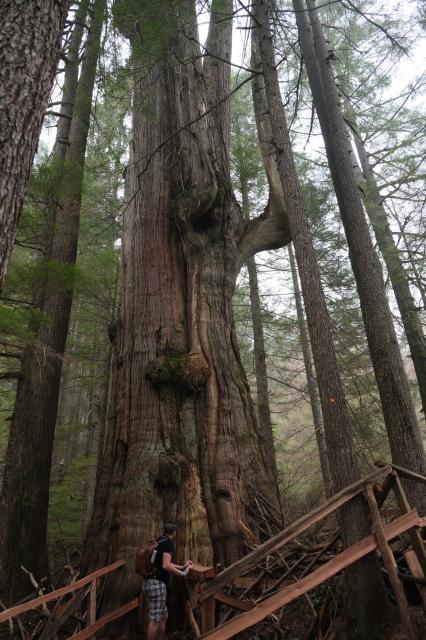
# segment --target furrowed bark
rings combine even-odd
[[[304,314],[303,303],[300,288],[297,267],[292,246],[288,245],[288,251],[293,284],[299,331],[305,369],[313,419],[316,439],[325,494],[326,498],[332,497],[332,482],[326,442],[318,388],[313,369],[313,364],[311,358],[309,337]]]
[[[426,468],[425,457],[421,434],[417,420],[386,294],[381,266],[372,243],[353,169],[356,165],[343,115],[326,44],[318,14],[313,1],[293,0],[301,47],[308,73],[309,80],[325,144],[328,161],[349,248],[349,254],[356,281],[370,353],[379,391],[393,462],[424,475]],[[422,513],[425,509],[425,494],[413,483],[408,481],[406,487],[412,503]]]
[[[258,39],[260,55],[272,134],[270,143],[274,148],[274,158],[281,185],[284,205],[288,218],[299,270],[321,401],[327,445],[334,490],[338,491],[360,477],[348,409],[337,365],[328,313],[308,222],[304,209],[302,193],[297,179],[293,155],[280,91],[269,22],[269,2],[265,0],[256,0],[256,20],[253,24],[253,37]],[[346,572],[346,592],[353,611],[363,620],[368,619],[370,639],[379,633],[386,609],[387,600],[376,559],[371,557],[364,560]],[[358,499],[341,510],[340,516],[345,547],[350,545],[368,533],[368,514],[362,500]]]
[[[46,298],[42,306],[46,321],[41,324],[34,342],[26,351],[23,362],[23,375],[18,385],[8,444],[0,506],[2,514],[2,527],[0,533],[0,591],[9,604],[29,591],[28,580],[19,568],[22,563],[38,579],[48,574],[46,535],[51,460],[58,401],[62,362],[68,330],[72,298],[72,277],[65,273],[66,282],[61,284],[54,278],[57,271],[75,264],[77,249],[82,185],[86,144],[89,127],[91,107],[105,6],[105,0],[96,0],[93,7],[93,16],[76,97],[69,137],[70,143],[67,151],[61,205],[58,209],[51,251],[51,259],[55,266],[55,273],[46,284]]]
[[[3,0],[0,7],[0,98],[2,105],[0,117],[0,287],[1,291],[17,228],[22,204],[52,84],[59,59],[62,33],[68,5],[67,0],[28,0],[23,3],[17,3],[13,0]]]

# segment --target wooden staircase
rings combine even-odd
[[[201,608],[201,631],[194,626],[194,634],[198,637],[214,640],[226,640],[262,621],[268,616],[302,596],[375,550],[379,551],[396,598],[401,620],[408,637],[415,638],[403,589],[398,575],[393,554],[388,542],[406,533],[411,545],[406,561],[414,577],[423,583],[426,575],[426,550],[420,531],[426,524],[426,519],[420,517],[416,510],[411,509],[401,482],[400,476],[426,485],[426,478],[393,465],[386,465],[336,494],[323,504],[301,518],[214,577],[203,567],[199,572],[200,585],[191,598],[193,608]],[[259,572],[261,563],[274,554],[279,553],[283,547],[360,494],[364,494],[369,504],[372,526],[372,534],[348,548],[298,581],[278,586],[274,593],[259,602],[243,601],[239,607],[238,598],[232,597],[222,591],[224,587],[235,585],[235,581],[252,570]],[[390,524],[383,524],[379,510],[384,503],[391,490],[393,490],[401,515]],[[243,611],[231,619],[216,625],[216,603],[225,603],[237,610]],[[426,586],[419,589],[426,608]]]
[[[400,582],[389,541],[406,534],[411,546],[405,553],[407,563],[417,583],[425,585],[426,567],[426,549],[420,530],[426,526],[426,519],[420,517],[416,510],[410,508],[400,477],[416,481],[426,486],[426,478],[393,465],[385,465],[336,494],[320,506],[302,517],[233,564],[216,575],[214,568],[194,565],[188,580],[189,599],[187,603],[187,615],[196,637],[212,640],[226,640],[251,627],[310,591],[375,550],[379,550],[395,595],[401,620],[408,637],[414,639],[414,635],[403,588]],[[245,589],[258,582],[260,577],[247,577],[248,572],[259,573],[259,567],[286,545],[360,494],[364,494],[369,506],[373,533],[343,551],[298,580],[266,580],[267,595],[258,602],[237,597],[224,591],[229,586]],[[139,607],[139,598],[134,599],[97,619],[97,583],[105,576],[126,564],[122,559],[102,568],[71,584],[0,612],[0,624],[9,621],[29,611],[43,607],[66,596],[72,595],[49,619],[40,636],[40,640],[53,638],[83,600],[87,600],[86,627],[70,636],[75,640],[85,640],[92,637],[109,623],[120,618]],[[391,490],[394,492],[400,513],[399,517],[387,524],[383,524],[380,510]],[[229,607],[225,617],[235,616],[216,625],[216,603]],[[426,609],[426,585],[419,589],[423,603]],[[201,612],[201,631],[194,612],[198,608]],[[242,612],[234,616],[236,610]]]

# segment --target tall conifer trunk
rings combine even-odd
[[[68,5],[68,0],[27,0],[19,4],[14,0],[2,0],[0,5],[0,96],[2,107],[0,113],[0,291],[2,286],[17,229],[20,212],[51,88],[59,59],[62,33]]]
[[[19,568],[22,564],[38,578],[48,575],[47,543],[46,538],[50,474],[53,440],[57,413],[62,362],[68,330],[72,298],[72,277],[62,283],[56,272],[46,282],[46,296],[41,308],[46,318],[45,322],[41,323],[34,341],[26,350],[23,358],[22,375],[19,381],[8,443],[0,505],[2,524],[0,531],[0,592],[5,602],[10,603],[27,593],[30,586],[27,578]],[[85,153],[90,119],[91,106],[106,0],[94,0],[93,15],[78,87],[69,136],[69,147],[67,151],[60,206],[57,211],[50,257],[58,269],[74,265],[76,260]]]
[[[288,252],[293,284],[300,340],[304,363],[315,433],[325,494],[328,499],[332,494],[332,482],[326,442],[320,401],[317,382],[314,373],[309,340],[299,282],[298,272],[293,250],[291,244],[288,247]]]
[[[426,465],[423,443],[412,400],[387,299],[381,266],[370,236],[353,168],[356,164],[345,124],[328,51],[318,14],[313,0],[293,0],[301,47],[325,144],[328,161],[349,248],[349,254],[357,285],[368,343],[379,391],[393,462],[397,464],[422,474],[426,474]],[[411,503],[423,513],[426,508],[425,493],[421,487],[413,482],[407,482],[406,486]]]
[[[264,335],[261,302],[260,298],[256,260],[254,256],[250,256],[246,262],[249,278],[250,302],[253,332],[253,346],[256,382],[257,413],[264,456],[267,461],[271,478],[275,485],[278,481],[278,474],[269,401],[269,390]],[[248,183],[244,176],[240,175],[240,184],[242,199],[242,208],[245,219],[249,221],[249,208]]]
[[[66,59],[64,69],[61,103],[58,119],[55,142],[51,156],[50,168],[51,172],[51,189],[48,195],[45,230],[43,241],[43,259],[46,265],[50,259],[51,255],[53,236],[55,229],[56,212],[60,204],[60,185],[64,175],[64,164],[69,144],[69,138],[78,84],[78,78],[80,67],[80,52],[89,5],[89,0],[81,0],[75,13],[74,24],[67,51],[65,53]],[[47,274],[46,274],[37,294],[37,299],[39,304],[43,303],[46,293],[45,289]]]
[[[356,456],[349,413],[340,376],[338,370],[330,323],[312,238],[304,208],[303,199],[296,173],[274,56],[273,41],[270,25],[269,0],[256,0],[252,36],[254,40],[252,65],[256,70],[259,53],[263,76],[264,88],[259,77],[254,90],[256,94],[257,118],[260,124],[259,135],[271,182],[278,176],[280,182],[282,203],[288,218],[299,270],[321,401],[327,445],[334,491],[338,491],[361,477]],[[371,640],[380,634],[387,607],[387,600],[376,559],[370,556],[345,572],[345,612],[349,637],[359,640]],[[349,546],[369,533],[368,510],[360,497],[339,512],[345,546]]]
[[[376,239],[386,265],[401,317],[416,374],[424,412],[426,412],[426,340],[423,330],[419,311],[410,289],[407,272],[400,253],[395,242],[378,184],[369,161],[365,145],[356,126],[356,120],[353,114],[347,114],[353,123],[355,145],[365,181],[362,185],[364,205],[375,234]]]

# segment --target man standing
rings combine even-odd
[[[174,540],[176,536],[176,525],[168,522],[164,527],[162,536],[158,539],[158,543],[154,565],[155,569],[152,577],[145,579],[143,585],[143,591],[147,605],[148,621],[147,636],[147,640],[165,640],[166,626],[168,614],[167,605],[167,590],[170,574],[186,577],[193,563],[189,560],[182,566],[173,563],[172,560],[174,553]]]

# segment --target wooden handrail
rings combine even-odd
[[[214,623],[214,599],[245,609],[251,608],[251,602],[242,602],[219,591],[222,586],[236,578],[252,566],[348,502],[365,489],[367,485],[387,478],[396,472],[413,480],[426,483],[426,477],[388,463],[362,479],[343,489],[317,508],[297,520],[288,527],[261,545],[246,556],[229,567],[203,585],[201,597],[203,615],[210,608],[210,617]],[[369,536],[340,554],[305,578],[271,596],[252,609],[202,636],[208,638],[224,640],[263,619],[269,613],[306,592],[367,554],[377,547],[373,536]],[[97,570],[72,584],[10,608],[0,613],[0,623],[78,590],[90,584],[87,627],[73,636],[73,640],[85,640],[91,637],[101,628],[138,607],[139,600],[135,599],[108,613],[96,621],[96,580],[125,565],[125,560],[119,560],[112,564]],[[384,528],[383,533],[386,540],[416,526],[425,526],[425,520],[420,518],[416,511],[410,511],[403,516]],[[212,567],[193,566],[193,569],[205,578],[214,576],[215,572]],[[385,495],[393,484],[389,480]]]
[[[326,580],[332,577],[347,567],[369,554],[377,548],[377,544],[373,534],[356,543],[311,573],[292,585],[279,591],[262,602],[249,611],[236,616],[231,620],[202,635],[202,637],[211,640],[226,640],[230,638],[261,621],[270,614],[304,594],[313,589]],[[384,533],[387,541],[393,538],[414,526],[421,526],[424,522],[418,515],[417,510],[413,510],[384,527]]]
[[[71,636],[72,640],[86,640],[92,637],[95,633],[108,624],[135,609],[139,606],[139,599],[136,598],[117,609],[103,616],[93,624],[87,627],[78,633]]]
[[[390,465],[398,474],[399,475],[406,478],[423,484],[426,484],[426,477],[420,474],[416,473],[394,464]]]
[[[268,555],[301,534],[311,526],[324,518],[352,499],[359,493],[364,490],[366,485],[384,479],[393,472],[391,465],[385,465],[351,485],[347,486],[324,503],[302,517],[233,564],[226,568],[212,580],[202,586],[202,599],[209,597],[216,591],[220,591],[222,587]]]
[[[30,601],[10,608],[0,613],[0,623],[4,622],[23,613],[36,608],[45,603],[56,600],[89,584],[93,581],[115,570],[120,567],[125,565],[125,560],[119,560],[112,564],[97,570],[72,584],[66,586],[54,591],[38,597]]]

